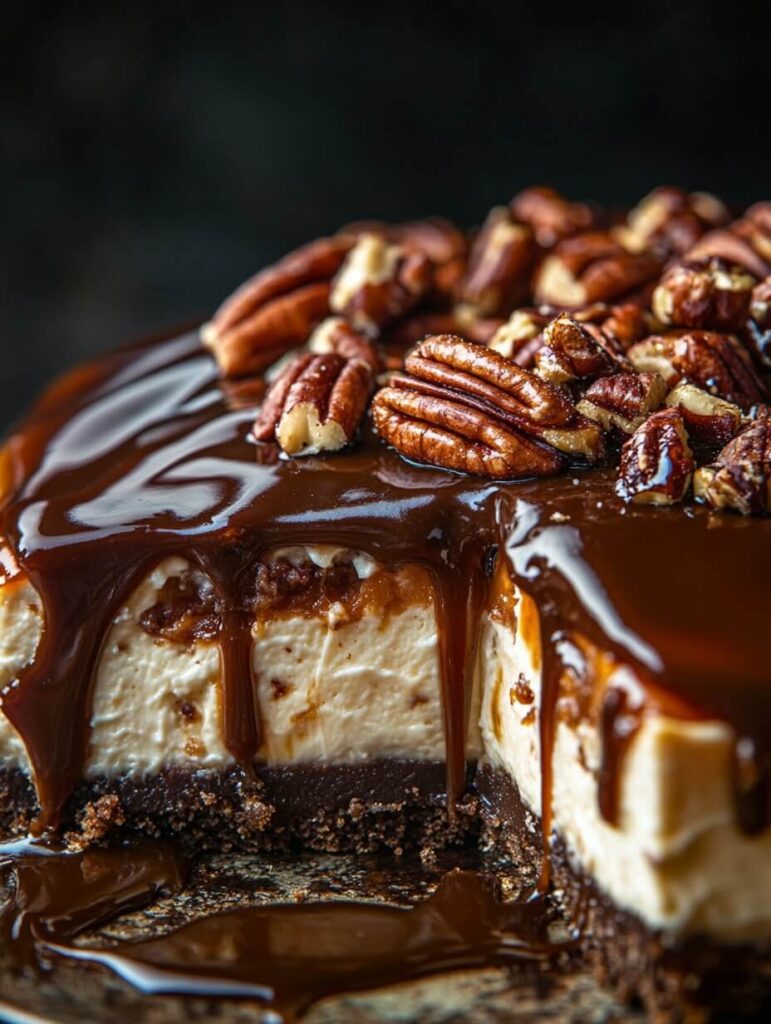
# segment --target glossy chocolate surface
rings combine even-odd
[[[278,545],[330,543],[367,551],[388,566],[417,562],[428,568],[435,583],[451,802],[463,789],[469,662],[496,552],[505,552],[516,581],[534,597],[542,618],[545,675],[541,732],[544,757],[544,810],[548,826],[550,745],[560,681],[567,667],[591,680],[594,666],[576,664],[575,634],[633,668],[646,685],[642,699],[629,672],[616,674],[631,696],[615,705],[638,715],[657,703],[684,717],[715,715],[736,727],[741,821],[751,830],[766,822],[765,772],[771,734],[767,626],[771,595],[771,521],[715,514],[700,508],[655,509],[627,507],[614,495],[612,470],[581,470],[548,480],[504,484],[406,463],[366,427],[354,450],[327,458],[281,459],[273,446],[255,444],[248,438],[255,408],[230,407],[213,361],[193,334],[116,355],[72,373],[50,390],[7,444],[2,467],[4,490],[0,529],[43,600],[47,624],[38,657],[3,694],[3,708],[20,733],[31,756],[42,806],[38,829],[54,826],[83,764],[87,744],[92,681],[102,642],[117,610],[141,576],[165,554],[181,554],[212,578],[221,600],[222,708],[226,745],[247,766],[260,748],[260,719],[250,672],[251,584],[260,554]],[[603,715],[606,816],[613,818],[613,778],[630,730],[610,706]]]

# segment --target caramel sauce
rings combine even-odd
[[[542,899],[502,902],[495,879],[472,871],[456,869],[444,874],[433,894],[411,909],[375,902],[331,901],[260,906],[224,911],[189,923],[157,938],[110,947],[74,940],[85,931],[147,904],[163,891],[178,891],[184,881],[185,865],[171,848],[157,843],[72,854],[27,842],[0,847],[0,870],[10,874],[13,896],[0,911],[0,933],[15,965],[33,967],[58,957],[107,968],[146,994],[250,999],[260,1003],[274,1020],[294,1021],[311,1005],[326,996],[389,985],[447,971],[502,965],[525,967],[544,964],[571,947],[571,942],[554,942],[549,935],[550,912]]]
[[[675,711],[718,717],[733,726],[741,752],[740,822],[749,829],[764,827],[771,742],[767,629],[771,573],[771,521],[716,514],[699,507],[659,510],[624,506],[614,493],[614,470],[581,470],[547,480],[506,484],[407,463],[364,426],[360,442],[349,452],[325,458],[282,459],[274,448],[249,441],[254,409],[229,402],[212,359],[192,334],[111,356],[70,375],[47,393],[5,447],[2,464],[6,493],[0,512],[0,531],[43,602],[46,625],[37,658],[3,694],[3,709],[27,745],[41,806],[36,832],[58,825],[72,787],[81,777],[88,738],[93,677],[105,636],[118,609],[145,573],[166,555],[180,555],[213,583],[222,666],[221,702],[226,746],[248,770],[260,746],[260,716],[251,666],[254,583],[262,559],[272,548],[326,543],[366,552],[388,569],[418,565],[431,581],[438,623],[450,810],[466,784],[465,752],[470,674],[481,615],[490,604],[491,555],[497,550],[538,613],[527,630],[539,629],[543,644],[543,691],[539,718],[545,835],[550,829],[551,752],[560,684],[576,633],[633,670],[646,690],[654,686]],[[618,717],[624,709],[609,707],[601,719],[607,774],[617,775]],[[516,614],[528,616],[526,600]]]

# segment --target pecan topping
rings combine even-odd
[[[522,308],[514,311],[506,322],[502,323],[489,341],[489,347],[507,358],[513,359],[517,364],[526,368],[532,367],[535,355],[543,345],[543,331],[553,318],[554,311],[531,308]]]
[[[648,254],[630,254],[609,235],[603,232],[588,232],[561,241],[544,260],[537,274],[535,286],[536,301],[563,309],[576,309],[598,302],[604,302],[627,296],[651,281],[659,274],[661,263],[657,258]]]
[[[605,452],[601,429],[578,414],[570,401],[559,391],[493,351],[457,337],[446,335],[424,339],[405,360],[406,375],[393,376],[387,387],[378,392],[373,403],[373,417],[377,431],[406,456],[450,468],[505,478],[538,475],[555,472],[564,465],[564,458],[553,449],[595,461]]]
[[[311,330],[329,312],[329,283],[342,264],[351,245],[351,241],[343,238],[317,240],[289,254],[275,264],[261,271],[239,288],[217,311],[211,321],[201,328],[201,339],[213,352],[225,377],[245,376],[264,369],[292,347],[305,341]]]
[[[569,201],[552,188],[541,186],[525,189],[512,199],[509,205],[513,216],[519,222],[527,224],[532,228],[537,244],[543,248],[549,248],[562,239],[591,228],[595,219],[593,210],[588,204]]]
[[[581,414],[601,424],[606,431],[616,428],[627,434],[631,434],[644,422],[647,417],[661,406],[666,394],[666,386],[658,374],[648,373],[620,373],[594,380],[576,407]]]
[[[695,475],[694,488],[696,497],[719,509],[733,509],[745,515],[762,514],[771,510],[771,418],[767,407],[761,407],[757,420],[726,444],[713,465],[700,468]]]
[[[368,366],[373,376],[377,375],[382,368],[382,361],[373,343],[363,334],[357,331],[341,317],[330,317],[325,320],[315,329],[308,342],[308,347],[311,352],[318,354],[335,353],[348,360],[359,360]]]
[[[771,371],[771,276],[756,285],[752,295],[749,318],[743,336],[758,366],[765,372]]]
[[[688,491],[695,465],[682,418],[676,409],[669,408],[658,411],[649,417],[626,442],[622,448],[617,491],[625,501],[643,504],[668,505],[680,502]]]
[[[665,404],[678,410],[682,416],[690,439],[700,444],[714,447],[723,445],[740,430],[743,419],[741,409],[735,404],[718,397],[686,381],[680,381],[666,398]]]
[[[528,293],[531,272],[536,255],[535,242],[530,228],[514,221],[506,208],[498,207],[491,211],[472,245],[467,272],[458,289],[460,307],[477,317],[507,315]]]
[[[366,234],[361,236],[347,256],[333,283],[330,299],[330,306],[333,312],[346,316],[356,328],[375,335],[383,325],[396,319],[417,305],[432,285],[433,273],[431,261],[421,252],[389,243],[380,235]]]
[[[725,206],[719,199],[707,193],[695,193],[689,194],[680,188],[665,186],[656,189],[642,200],[630,213],[624,226],[616,229],[615,236],[625,248],[634,253],[654,251],[664,256],[683,254],[689,250],[705,232],[728,221],[728,214]]]
[[[286,454],[298,457],[341,449],[353,440],[364,413],[373,382],[373,375],[368,363],[359,358],[349,359],[334,352],[327,354],[300,353],[291,359],[272,383],[254,426],[253,435],[258,442],[276,440]]]
[[[674,331],[661,335],[654,335],[632,346],[627,355],[637,370],[658,372],[670,388],[682,377],[686,377],[703,389],[737,405],[745,411],[765,398],[766,389],[755,370],[748,352],[734,336],[706,331]]]
[[[695,260],[715,256],[742,267],[757,278],[763,278],[771,273],[771,202],[755,204],[739,219],[724,229],[711,231],[688,251],[688,259]]]
[[[577,380],[594,378],[617,372],[620,367],[602,345],[594,333],[564,312],[548,324],[543,333],[544,346],[535,354],[536,373],[544,380],[557,385]]]
[[[741,327],[747,319],[755,279],[740,267],[728,264],[716,257],[700,261],[689,261],[673,264],[664,274],[653,295],[652,302],[653,313],[663,324],[719,331],[732,331]]]

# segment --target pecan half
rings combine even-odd
[[[683,421],[676,409],[663,409],[650,416],[625,443],[622,449],[616,492],[626,501],[641,504],[670,505],[681,501],[689,488],[695,465]]]
[[[491,211],[471,247],[467,272],[458,288],[458,305],[476,317],[507,315],[528,293],[530,277],[537,251],[531,228],[514,221],[506,208],[500,207]]]
[[[666,386],[658,374],[648,373],[619,373],[595,380],[586,391],[583,398],[577,405],[577,410],[583,415],[599,423],[607,431],[616,428],[627,434],[632,434],[649,416],[661,406],[666,394]]]
[[[359,358],[348,359],[336,353],[323,354],[301,353],[291,359],[272,383],[254,426],[253,435],[258,442],[275,440],[288,455],[303,456],[341,449],[353,440],[364,413],[374,378],[369,365]]]
[[[724,229],[709,232],[692,247],[687,254],[688,259],[695,260],[715,256],[742,267],[757,278],[763,278],[771,273],[771,202],[754,204],[743,216]]]
[[[733,331],[739,329],[747,320],[755,278],[739,266],[731,265],[715,256],[706,260],[675,263],[667,269],[653,294],[652,311],[662,324],[720,331]]]
[[[494,447],[495,459],[482,459],[476,449],[473,457],[478,467],[488,462],[488,470],[477,469],[469,471],[499,476],[540,475],[557,470],[563,463],[562,457],[544,446],[592,461],[598,460],[605,453],[602,432],[598,426],[582,417],[563,393],[490,349],[454,336],[446,335],[424,339],[407,357],[405,364],[406,374],[392,377],[387,388],[377,394],[373,406],[373,415],[378,431],[406,455],[403,439],[415,433],[414,421],[422,419],[441,428],[441,411],[447,403],[451,407],[452,423],[466,440],[481,441],[480,424],[491,424],[505,433],[501,437],[509,461],[493,470],[503,449]],[[385,408],[409,416],[411,408],[413,425],[403,430],[400,421],[386,418]],[[459,409],[476,424],[469,433],[462,433]],[[435,461],[421,448],[422,455],[415,454],[415,444],[410,442],[412,457]],[[514,441],[518,442],[523,458],[518,462],[514,454]],[[445,459],[449,458],[444,444],[440,449]]]
[[[771,417],[767,408],[763,407],[759,412],[757,420],[734,438],[724,447],[714,464],[697,470],[694,483],[696,497],[719,509],[733,509],[745,515],[762,514],[771,510]]]
[[[251,278],[223,303],[211,320],[201,328],[201,340],[215,355],[223,375],[230,377],[244,376],[264,369],[290,348],[305,341],[311,330],[329,312],[329,283],[342,264],[352,244],[349,239],[324,237],[291,253]]]
[[[765,372],[771,371],[771,276],[758,283],[753,291],[750,308],[750,313],[747,324],[743,333],[743,337],[758,366]]]
[[[659,335],[654,335],[632,346],[628,353],[629,359],[638,371],[658,372],[670,387],[684,376],[705,390],[736,404],[745,412],[755,404],[764,400],[766,389],[754,368],[750,356],[742,344],[732,335],[703,331],[674,331]]]
[[[678,187],[664,186],[656,189],[647,196],[629,213],[626,224],[616,229],[614,235],[632,253],[654,251],[663,256],[678,255],[687,252],[706,231],[725,223],[729,220],[727,209],[719,199],[707,193],[688,193]]]
[[[330,317],[325,320],[315,329],[308,342],[308,348],[312,353],[321,354],[335,353],[347,359],[358,359],[368,366],[374,378],[383,368],[380,355],[370,339],[362,333],[355,330],[344,318]]]
[[[552,384],[558,385],[577,380],[591,379],[618,372],[619,366],[599,341],[596,333],[590,330],[588,325],[581,324],[564,312],[548,324],[543,333],[543,345],[535,356],[535,372],[543,379]]]
[[[532,228],[537,244],[543,248],[550,248],[560,240],[592,227],[595,217],[592,207],[585,203],[569,201],[552,188],[541,186],[536,186],[524,190],[516,195],[509,204],[511,212],[516,221],[527,224]]]
[[[716,396],[686,381],[680,381],[666,398],[665,404],[678,410],[682,416],[690,439],[704,445],[713,446],[723,445],[739,431],[742,423],[742,411],[737,405]]]
[[[544,260],[536,276],[535,295],[537,302],[565,309],[577,309],[599,301],[604,302],[627,296],[654,279],[660,271],[661,263],[657,258],[648,254],[635,254],[628,252],[608,234],[603,232],[587,232],[561,241]]]
[[[374,335],[385,324],[396,319],[417,305],[432,286],[433,274],[431,261],[421,252],[389,243],[380,235],[366,234],[361,236],[348,254],[333,283],[330,299],[330,306],[333,312],[344,315],[358,329]]]

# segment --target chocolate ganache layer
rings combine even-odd
[[[716,514],[698,505],[676,514],[624,503],[616,494],[611,470],[575,470],[549,480],[502,482],[406,462],[365,423],[357,447],[334,455],[291,460],[252,440],[253,409],[232,404],[214,362],[194,333],[115,354],[68,375],[48,392],[6,444],[2,467],[4,498],[0,525],[15,560],[43,598],[45,629],[38,656],[3,693],[3,708],[28,748],[41,806],[36,831],[57,825],[65,800],[81,776],[87,742],[94,671],[107,629],[139,577],[164,554],[181,554],[212,580],[222,613],[217,635],[223,671],[221,706],[227,748],[244,767],[250,765],[260,744],[260,718],[250,660],[256,566],[265,550],[295,544],[339,544],[367,552],[386,565],[420,564],[432,574],[438,620],[450,806],[464,790],[469,668],[496,558],[505,558],[516,583],[533,596],[540,612],[544,642],[544,698],[540,721],[547,834],[550,749],[559,684],[566,671],[591,683],[596,668],[574,638],[580,635],[634,670],[646,686],[615,684],[602,701],[602,811],[612,821],[617,770],[635,723],[652,702],[679,718],[719,717],[736,732],[736,789],[741,823],[750,831],[766,823],[769,745],[768,650],[765,634],[771,566],[771,521]]]

